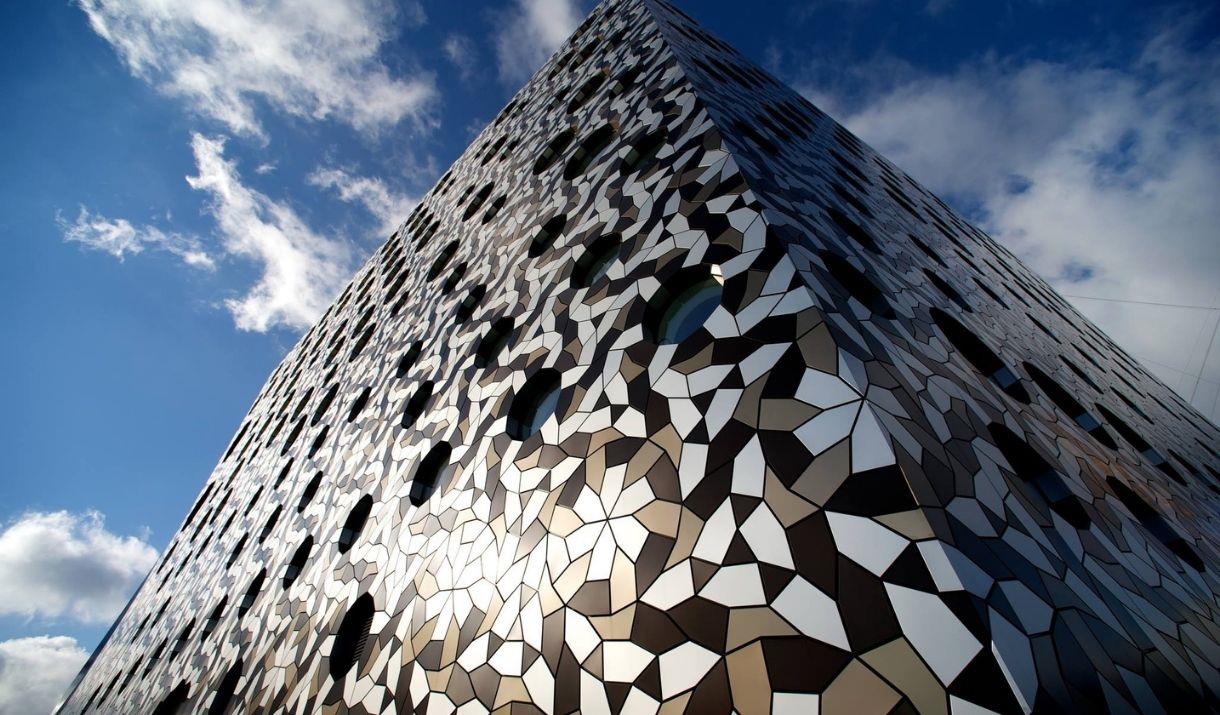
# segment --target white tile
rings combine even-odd
[[[908,545],[908,540],[869,518],[831,512],[825,512],[838,551],[876,575],[881,576]]]
[[[798,575],[793,580],[776,599],[772,605],[773,609],[805,635],[830,644],[845,650],[851,650],[835,601]]]
[[[950,683],[982,648],[981,644],[937,596],[912,589],[887,583],[885,586],[900,625],[906,637],[944,685]]]

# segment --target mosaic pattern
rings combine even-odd
[[[464,154],[272,375],[175,538],[79,679],[62,712],[592,713],[1197,712],[1218,708],[1220,631],[1216,615],[1218,432],[993,241],[840,126],[666,3],[650,0],[605,1]]]

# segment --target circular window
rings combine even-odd
[[[375,610],[372,596],[366,593],[357,598],[345,615],[337,630],[329,659],[329,670],[333,679],[338,680],[345,676],[361,659],[366,652],[371,635],[371,628]]]
[[[825,210],[838,228],[861,246],[873,253],[881,253],[880,249],[871,236],[857,223],[835,207],[829,207]]]
[[[568,112],[575,112],[589,100],[605,82],[608,76],[608,71],[605,69],[601,69],[577,89],[568,105]]]
[[[616,133],[615,127],[611,124],[605,124],[592,132],[582,140],[573,153],[565,167],[563,175],[566,180],[572,180],[584,173],[592,163],[612,142]]]
[[[349,410],[347,418],[347,422],[351,423],[356,420],[367,405],[371,394],[371,387],[366,386],[358,395],[353,402]]]
[[[215,688],[215,693],[208,711],[208,715],[224,715],[228,710],[242,676],[243,662],[239,657],[232,665]]]
[[[1030,398],[1018,377],[991,348],[960,322],[940,309],[933,308],[929,311],[934,321],[955,349],[969,361],[977,370],[985,375],[1008,395],[1028,405]]]
[[[547,368],[538,371],[526,381],[513,398],[509,409],[507,430],[512,439],[523,440],[537,433],[556,410],[558,406],[561,393],[561,376],[558,370]]]
[[[431,281],[437,278],[456,254],[458,249],[458,241],[452,241],[444,247],[429,269],[427,276],[427,280]]]
[[[242,617],[250,610],[255,602],[261,590],[266,577],[266,569],[263,569],[251,582],[243,595],[238,607],[238,618]]]
[[[350,512],[340,532],[337,545],[339,553],[346,553],[354,544],[364,527],[371,510],[373,503],[372,496],[364,495],[356,504]]]
[[[1080,500],[1075,496],[1052,465],[1048,462],[1021,437],[1004,425],[992,422],[988,428],[993,441],[1009,464],[1012,470],[1019,479],[1033,486],[1053,510],[1076,529],[1087,529],[1092,521]]]
[[[308,536],[295,552],[285,570],[282,582],[283,587],[287,589],[293,584],[303,570],[308,560],[313,544],[313,540],[312,536]]]
[[[455,317],[459,323],[463,323],[472,317],[474,313],[481,303],[486,293],[486,287],[482,285],[478,285],[472,289],[459,305],[455,313]]]
[[[617,234],[610,234],[600,237],[592,243],[588,245],[576,263],[571,278],[572,285],[576,288],[589,288],[603,277],[618,257],[621,244],[621,236]]]
[[[961,294],[942,278],[929,270],[924,269],[924,274],[933,285],[944,295],[965,312],[973,312],[973,309],[967,301],[963,298]]]
[[[396,367],[396,378],[404,377],[421,355],[422,351],[422,343],[417,340],[412,343],[406,352],[400,359]]]
[[[304,489],[301,495],[297,508],[297,513],[303,513],[309,505],[316,494],[321,484],[323,473],[318,471]]]
[[[475,353],[475,367],[481,369],[486,367],[493,363],[498,355],[508,343],[514,328],[514,321],[508,317],[501,317],[492,324],[487,332],[480,341]]]
[[[1156,509],[1126,484],[1112,476],[1107,476],[1106,481],[1111,490],[1136,518],[1144,528],[1176,555],[1197,571],[1205,570],[1204,562],[1193,548],[1170,524]]]
[[[412,480],[409,496],[410,501],[414,506],[419,506],[429,499],[435,490],[443,472],[449,465],[452,448],[447,442],[440,442],[432,447],[421,461]]]
[[[849,295],[857,300],[873,313],[886,318],[893,318],[895,313],[882,293],[865,274],[857,269],[846,259],[831,251],[819,251],[818,255],[826,266],[832,277],[847,291]]]
[[[720,279],[706,264],[682,269],[671,279],[664,282],[649,302],[644,321],[645,338],[659,345],[676,344],[682,342],[699,329],[722,302],[723,287]]]
[[[1117,445],[1096,417],[1090,412],[1063,387],[1034,364],[1026,362],[1023,366],[1030,377],[1056,406],[1066,414],[1084,430],[1109,449],[1117,449]]]
[[[642,170],[651,165],[668,140],[668,132],[664,127],[643,135],[635,140],[623,161],[622,173],[629,174]]]
[[[561,214],[546,222],[532,239],[527,252],[531,258],[540,256],[553,245],[555,241],[563,232],[567,224],[567,214]]]
[[[575,137],[573,129],[567,129],[552,139],[544,149],[535,163],[533,169],[534,174],[539,174],[554,165],[560,156],[567,148]]]
[[[408,400],[404,410],[402,422],[402,427],[410,429],[423,413],[431,399],[433,391],[434,385],[433,381],[425,381],[419,385],[412,397]]]

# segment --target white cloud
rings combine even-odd
[[[458,70],[463,79],[468,79],[472,77],[477,57],[477,51],[472,40],[464,35],[452,34],[446,38],[442,46],[443,51],[446,57]]]
[[[1126,63],[1070,63],[986,59],[946,76],[927,76],[887,61],[887,86],[867,86],[861,96],[806,89],[804,93],[927,186],[975,214],[990,233],[1011,247],[1066,294],[1214,306],[1220,304],[1220,203],[1215,199],[1220,180],[1220,45],[1188,53],[1182,27],[1170,28],[1154,37],[1136,59]],[[1204,311],[1146,307],[1077,299],[1078,307],[1169,384],[1190,397],[1216,314]],[[1194,404],[1215,418],[1214,398],[1220,377],[1220,346],[1213,351]]]
[[[395,124],[405,118],[426,122],[437,94],[432,76],[422,72],[408,78],[395,78],[378,56],[400,18],[407,23],[423,23],[422,8],[414,1],[399,9],[386,0],[274,0],[258,3],[217,0],[75,0],[88,17],[92,29],[113,46],[133,74],[146,80],[166,94],[186,100],[196,112],[220,122],[235,133],[266,138],[254,109],[259,100],[289,115],[316,120],[332,117],[368,133]]]
[[[92,511],[81,514],[61,512],[29,512],[5,527],[0,534],[0,615],[15,615],[27,617],[51,617],[68,616],[87,623],[107,623],[114,619],[157,558],[157,550],[136,536],[119,536],[106,530],[102,515]]]
[[[276,201],[242,184],[234,162],[224,159],[224,138],[210,138],[196,133],[191,137],[198,175],[186,178],[191,187],[210,195],[208,209],[217,223],[225,252],[261,264],[262,274],[258,282],[242,297],[224,301],[239,329],[263,332],[277,326],[300,329],[309,327],[325,310],[352,272],[352,254],[346,243],[324,237],[312,231],[288,204]]]
[[[61,701],[67,688],[87,659],[88,654],[73,638],[65,636],[41,636],[13,639],[0,642],[0,713],[50,713]]]
[[[161,249],[178,256],[188,265],[209,270],[214,269],[215,265],[213,258],[206,252],[197,238],[173,232],[167,233],[153,226],[135,227],[126,219],[111,220],[101,215],[91,213],[81,205],[77,218],[70,222],[57,212],[56,223],[66,241],[79,243],[88,248],[105,252],[122,261],[127,254],[138,254],[149,248]]]
[[[403,222],[418,203],[417,198],[400,194],[390,189],[384,181],[378,178],[356,176],[344,170],[335,168],[318,168],[308,178],[309,183],[321,187],[335,190],[343,201],[360,204],[379,221],[380,233],[387,234],[395,230]]]
[[[513,7],[500,22],[502,29],[494,37],[500,77],[505,83],[514,84],[528,77],[539,68],[574,30],[581,20],[580,13],[575,0],[516,0]]]

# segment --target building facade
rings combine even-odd
[[[661,0],[606,0],[480,135],[273,373],[166,551],[76,682],[60,712],[608,713],[1201,712],[1218,707],[1220,656],[1216,569],[1220,431],[1149,374],[1012,255],[819,110]]]

